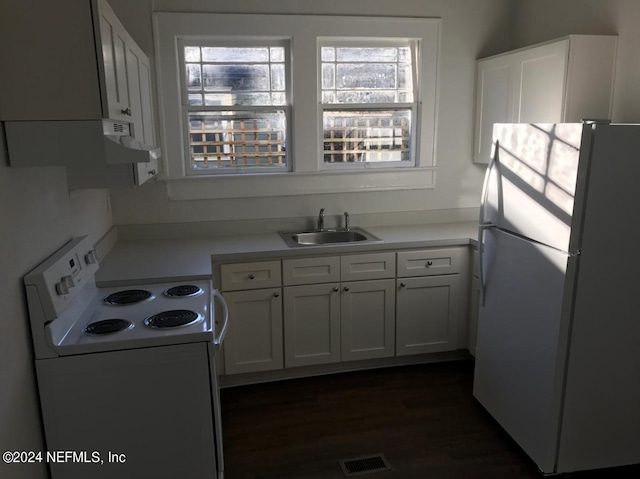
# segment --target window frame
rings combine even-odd
[[[290,151],[292,125],[291,90],[291,51],[290,42],[280,37],[249,39],[245,37],[237,38],[217,37],[181,37],[177,39],[178,57],[178,64],[183,73],[180,80],[183,138],[189,138],[190,133],[189,120],[189,113],[193,111],[244,111],[267,112],[279,110],[284,110],[286,121],[286,136],[285,147],[287,163],[282,167],[273,166],[235,167],[216,168],[208,170],[197,170],[190,167],[190,142],[185,140],[183,154],[185,177],[198,176],[248,174],[281,173],[289,172],[293,170]],[[285,59],[285,105],[256,105],[190,106],[188,102],[189,91],[186,84],[184,47],[247,47],[251,46],[274,47],[283,47]]]
[[[180,200],[277,196],[351,192],[426,189],[435,187],[436,163],[435,159],[440,23],[438,18],[377,17],[308,15],[183,13],[169,12],[153,12],[160,124],[163,149],[163,176],[171,199]],[[178,38],[193,39],[210,37],[241,38],[237,31],[250,32],[253,38],[278,38],[291,43],[291,116],[288,152],[288,162],[293,171],[255,174],[186,175],[184,157],[183,115],[177,115],[181,102],[179,79],[182,72],[178,63]],[[360,37],[364,39],[404,38],[421,40],[420,57],[421,72],[418,110],[419,128],[414,136],[419,153],[414,167],[336,169],[323,167],[322,146],[322,113],[318,100],[318,40],[325,37]]]
[[[398,161],[347,163],[328,163],[324,161],[324,148],[319,148],[319,158],[321,169],[341,171],[351,170],[374,169],[412,168],[420,165],[420,161],[417,134],[420,121],[419,109],[421,88],[418,79],[421,69],[418,54],[421,48],[420,40],[403,38],[385,38],[341,37],[318,37],[318,84],[317,91],[320,114],[320,138],[324,139],[324,132],[323,117],[325,111],[368,111],[402,109],[411,111],[410,152],[410,160]],[[322,98],[322,64],[321,49],[326,46],[335,47],[398,47],[405,46],[410,48],[412,60],[413,90],[414,102],[379,103],[323,103]]]

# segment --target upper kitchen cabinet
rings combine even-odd
[[[478,60],[476,66],[476,105],[474,151],[473,157],[475,163],[488,163],[491,153],[493,123],[542,123],[575,122],[585,119],[605,119],[610,117],[617,40],[617,36],[583,35],[571,35],[561,39]]]
[[[70,188],[140,185],[155,175],[160,151],[156,144],[152,98],[152,80],[150,60],[129,35],[106,0],[66,0],[62,2],[47,2],[40,0],[29,0],[25,3],[4,9],[0,21],[0,61],[8,74],[0,76],[0,118],[5,124],[11,166],[67,166]]]

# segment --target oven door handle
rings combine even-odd
[[[217,338],[214,338],[214,345],[219,351],[227,331],[229,318],[229,311],[228,306],[223,296],[217,289],[213,289],[213,295],[212,299],[211,310],[215,318],[214,308],[213,310],[215,297],[219,299],[223,309],[224,316],[224,320],[223,325]]]

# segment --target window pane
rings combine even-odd
[[[331,61],[331,62],[335,61],[335,48],[331,47],[321,47],[321,59],[323,62],[327,61]]]
[[[323,63],[322,66],[322,89],[335,89],[335,65],[331,64]]]
[[[243,167],[286,167],[286,116],[283,110],[268,112],[236,111],[204,112],[189,112],[189,145],[192,170],[207,170]]]
[[[185,55],[185,61],[188,62],[200,62],[200,48],[198,47],[185,47],[184,51]]]
[[[383,48],[359,47],[355,48],[351,47],[344,47],[340,48],[337,48],[337,62],[352,62],[356,61],[361,62],[396,62],[398,58],[398,52],[396,47],[390,48]]]
[[[203,82],[205,90],[211,91],[214,90],[220,91],[241,90],[264,91],[269,90],[269,71],[267,65],[215,65],[205,64],[203,67]]]
[[[203,105],[203,101],[202,96],[201,94],[189,94],[188,97],[188,104],[191,106],[201,106]]]
[[[411,110],[407,109],[395,110],[327,111],[323,112],[324,148],[324,163],[358,163],[369,162],[410,161],[411,129]]]
[[[223,47],[202,47],[203,62],[226,62],[224,63],[235,62],[243,63],[250,62],[269,62],[269,49],[266,47],[251,47],[245,48]]]
[[[411,60],[411,49],[407,46],[377,47],[360,47],[356,46],[342,47],[321,46],[321,94],[322,102],[326,104],[385,103],[414,103],[413,86],[413,66]]]
[[[271,47],[270,50],[270,58],[271,62],[284,62],[285,60],[285,52],[284,47]]]
[[[271,90],[276,91],[285,91],[285,71],[284,64],[275,64],[271,66]]]
[[[188,96],[188,105],[193,106],[205,105],[210,106],[259,106],[284,105],[287,97],[286,93],[287,87],[285,61],[285,47],[184,47],[185,58],[190,58],[189,62],[185,62],[186,76],[186,84],[189,94],[204,93],[204,97]],[[281,93],[275,96],[275,92]]]
[[[187,85],[190,90],[200,90],[202,86],[202,77],[200,68],[200,64],[187,64]]]

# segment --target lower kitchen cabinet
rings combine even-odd
[[[283,316],[281,292],[281,287],[265,289],[225,292],[224,296],[228,305],[230,321],[224,343],[225,374],[265,371],[283,368]]]
[[[395,354],[395,279],[386,279],[384,280],[362,281],[343,283],[340,296],[341,304],[341,360],[345,361],[391,357]]]
[[[457,309],[460,302],[460,279],[458,274],[407,278],[397,279],[396,312],[396,355],[398,356],[455,350],[458,346],[458,313]]]
[[[285,287],[283,300],[284,310],[284,335],[286,339],[284,349],[285,367],[292,367],[339,362],[341,358],[340,343],[340,283],[326,283]]]

